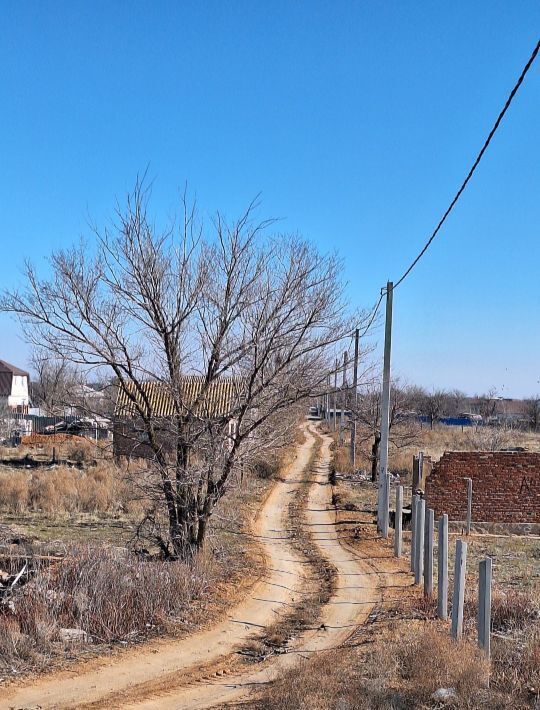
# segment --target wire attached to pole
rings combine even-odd
[[[394,285],[394,289],[400,285],[410,273],[425,253],[433,241],[452,210],[462,194],[475,171],[496,132],[505,114],[510,106],[526,75],[540,51],[540,41],[539,41],[523,70],[516,84],[512,90],[505,104],[470,170],[461,186],[424,247],[404,273]]]

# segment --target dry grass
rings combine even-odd
[[[458,708],[478,708],[487,677],[487,664],[474,645],[467,642],[456,643],[433,625],[410,627],[400,624],[394,624],[390,634],[372,650],[366,651],[365,647],[349,648],[322,654],[301,664],[270,685],[260,699],[248,705],[256,710],[318,710],[340,708],[348,710],[382,710],[402,708],[435,707],[430,697],[439,687],[456,688],[458,699],[452,706]]]
[[[95,466],[82,470],[60,466],[49,469],[34,470],[1,468],[0,473],[0,509],[10,513],[20,513],[28,511],[39,511],[53,515],[78,512],[109,512],[113,510],[125,510],[134,504],[133,495],[121,471],[110,462],[103,462]]]
[[[59,637],[61,628],[77,628],[87,633],[90,641],[96,643],[109,643],[136,637],[155,627],[164,627],[179,617],[187,616],[191,602],[207,594],[209,585],[215,577],[212,561],[203,555],[191,564],[178,562],[170,563],[142,559],[123,550],[109,548],[85,546],[71,549],[65,559],[48,567],[42,567],[34,577],[13,600],[13,609],[4,608],[0,613],[0,667],[15,668],[40,667],[51,657],[62,653],[64,645]]]

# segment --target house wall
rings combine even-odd
[[[20,375],[12,375],[11,395],[8,398],[8,406],[12,407],[23,406],[29,406],[28,377]]]
[[[425,496],[427,506],[434,509],[436,518],[446,512],[451,520],[462,521],[466,519],[467,509],[467,483],[464,478],[473,478],[473,495],[472,516],[474,522],[507,523],[540,523],[540,454],[527,452],[446,452],[434,466],[430,476],[426,480]]]

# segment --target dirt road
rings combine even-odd
[[[380,594],[376,587],[380,581],[371,564],[355,552],[340,545],[337,535],[328,479],[330,437],[324,437],[318,463],[311,472],[306,470],[315,442],[315,434],[311,424],[306,430],[306,441],[299,448],[295,462],[267,499],[254,526],[254,531],[262,543],[266,560],[266,573],[252,590],[248,598],[230,611],[226,619],[212,628],[181,640],[151,643],[109,661],[100,661],[37,680],[27,686],[7,690],[0,701],[0,708],[138,708],[183,709],[208,708],[245,697],[255,685],[269,681],[301,658],[342,644],[367,617]],[[306,582],[304,572],[306,561],[293,545],[287,520],[288,504],[307,478],[311,481],[304,523],[322,555],[332,562],[337,571],[337,587],[334,595],[322,609],[320,626],[304,633],[289,644],[287,653],[269,659],[263,663],[235,670],[235,652],[299,601]]]

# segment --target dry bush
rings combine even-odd
[[[0,474],[0,508],[6,509],[11,512],[18,513],[24,512],[28,508],[29,500],[29,481],[28,474],[23,471],[11,471]]]
[[[474,644],[466,641],[456,642],[450,637],[447,631],[441,631],[430,624],[423,629],[410,632],[398,641],[395,652],[402,677],[408,681],[416,699],[426,702],[439,687],[456,688],[459,700],[459,707],[468,708],[476,708],[478,692],[485,686],[488,675],[488,663]]]
[[[521,698],[525,705],[529,705],[530,701],[540,699],[540,624],[535,624],[523,634],[514,637],[504,638],[494,635],[492,642],[492,686],[501,692],[511,695],[515,702],[514,707],[518,707],[517,699]]]
[[[40,511],[50,514],[58,514],[79,512],[98,513],[114,512],[121,510],[125,512],[137,509],[138,504],[123,472],[111,462],[103,462],[95,466],[82,470],[60,466],[54,468],[38,470],[30,474],[26,471],[11,471],[0,476],[0,508],[15,514],[28,511]]]
[[[193,601],[206,595],[214,574],[213,563],[202,554],[192,563],[160,561],[140,558],[123,550],[92,547],[71,548],[65,559],[50,567],[42,567],[31,582],[26,585],[13,600],[14,612],[5,608],[0,614],[0,665],[19,667],[39,665],[46,655],[61,651],[63,646],[59,639],[60,628],[76,628],[86,632],[92,642],[107,643],[127,639],[146,632],[152,627],[163,627],[179,617],[187,617]]]
[[[254,475],[261,479],[271,479],[276,477],[280,469],[280,464],[279,460],[270,458],[259,458],[252,464],[251,469]]]
[[[485,686],[488,669],[487,663],[473,644],[465,642],[457,643],[430,623],[427,627],[397,628],[393,639],[376,644],[376,650],[364,655],[351,649],[316,656],[289,671],[268,687],[261,698],[250,706],[262,710],[300,710],[345,708],[349,710],[381,710],[432,707],[431,695],[440,687],[454,687],[459,697],[452,706],[465,709],[479,707],[479,695]]]
[[[497,592],[493,595],[491,608],[492,630],[499,632],[506,632],[525,629],[532,623],[540,618],[540,607],[538,600],[527,594],[515,590],[511,590],[505,594]]]

